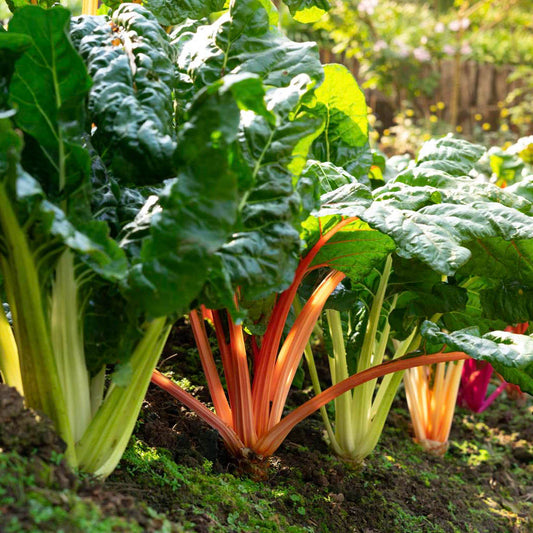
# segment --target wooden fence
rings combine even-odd
[[[492,129],[499,127],[501,107],[507,96],[510,92],[519,86],[519,82],[509,82],[508,78],[513,70],[513,66],[502,66],[479,63],[472,61],[465,61],[460,64],[456,118],[456,123],[462,127],[465,133],[470,133],[476,122],[489,123]],[[439,112],[439,118],[449,123],[453,123],[453,106],[455,74],[456,65],[454,60],[447,60],[440,63],[437,67],[440,77],[440,81],[433,95],[429,97],[420,97],[417,102],[418,111],[429,114],[429,107],[443,101],[445,108]],[[366,94],[368,103],[380,120],[384,128],[391,127],[394,115],[399,110],[398,102],[394,102],[378,91],[374,90],[366,90]],[[321,58],[324,63],[337,62],[345,64],[359,81],[357,61],[334,55],[328,50],[321,50]],[[481,115],[481,120],[476,120],[477,115]]]

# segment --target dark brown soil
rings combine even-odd
[[[31,481],[31,488],[21,482],[9,487],[9,503],[0,504],[0,533],[5,531],[4,527],[9,520],[17,519],[21,531],[53,531],[46,528],[46,524],[38,527],[26,503],[28,489],[46,499],[50,506],[68,506],[67,498],[61,495],[67,490],[77,495],[83,501],[94,503],[103,511],[104,516],[123,517],[140,525],[147,532],[158,531],[161,527],[161,520],[153,517],[149,511],[132,496],[108,488],[104,483],[89,477],[79,478],[66,464],[62,455],[65,449],[64,443],[56,434],[48,418],[24,407],[23,399],[14,388],[0,384],[0,452],[10,453],[17,464],[15,472],[18,477]],[[125,522],[126,529],[114,529],[114,531],[130,531]]]

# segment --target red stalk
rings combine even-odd
[[[321,231],[321,236],[305,257],[301,261],[295,273],[294,279],[290,287],[283,292],[277,301],[262,342],[253,384],[253,404],[257,433],[260,435],[267,431],[269,424],[269,400],[273,399],[273,377],[284,325],[285,324],[298,288],[303,279],[309,270],[312,262],[323,246],[342,228],[356,220],[355,216],[342,220],[324,235]]]
[[[211,396],[216,412],[226,424],[232,425],[232,411],[228,403],[223,386],[220,380],[206,332],[204,321],[199,318],[196,309],[190,312],[189,318],[199,353],[201,362],[206,378]]]
[[[222,361],[230,405],[232,408],[236,403],[236,390],[237,388],[233,361],[230,347],[226,342],[223,325],[218,311],[214,310],[212,312],[214,326]]]
[[[230,337],[231,353],[234,364],[233,366],[236,380],[235,403],[232,407],[233,411],[234,428],[236,432],[241,438],[247,447],[253,448],[257,439],[254,423],[252,397],[246,350],[243,334],[242,326],[235,324],[229,315],[228,317]]]
[[[155,370],[152,375],[151,382],[158,386],[170,394],[196,413],[202,419],[219,433],[231,452],[237,457],[245,447],[243,443],[232,428],[228,425],[217,415],[211,411],[202,403],[169,379],[162,375],[159,371]]]
[[[258,454],[268,456],[273,454],[294,427],[308,416],[340,395],[357,386],[388,374],[419,366],[448,361],[454,361],[470,358],[466,354],[459,352],[452,352],[444,354],[440,353],[386,362],[354,375],[325,390],[293,411],[277,424],[265,435],[259,441],[253,450]]]

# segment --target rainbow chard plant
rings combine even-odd
[[[27,405],[50,416],[66,445],[66,457],[72,466],[106,477],[116,466],[129,439],[153,371],[176,315],[188,311],[190,302],[199,297],[206,283],[222,275],[220,249],[234,238],[241,203],[251,176],[238,180],[242,160],[237,142],[241,112],[264,117],[269,125],[275,115],[265,107],[263,84],[257,75],[237,75],[220,80],[179,100],[180,117],[175,116],[175,51],[171,39],[151,13],[137,4],[124,4],[110,17],[71,17],[67,9],[29,6],[15,10],[7,32],[1,29],[0,114],[0,295],[3,304],[0,308],[0,370],[3,380],[24,393]],[[292,96],[310,83],[307,77],[287,89]]]
[[[507,292],[503,284],[531,283],[531,271],[520,268],[526,258],[531,256],[531,204],[526,199],[469,177],[469,173],[483,152],[482,148],[451,138],[427,142],[420,152],[417,162],[382,186],[370,191],[342,169],[316,162],[309,168],[323,177],[323,205],[317,214],[324,223],[331,211],[358,217],[393,239],[395,245],[386,261],[364,278],[345,283],[325,305],[327,326],[322,327],[318,336],[325,339],[333,384],[371,368],[378,368],[382,361],[420,352],[431,353],[434,360],[447,351],[442,345],[429,348],[430,324],[450,332],[469,331],[468,342],[461,348],[449,348],[478,359],[491,360],[488,350],[481,356],[475,345],[474,331],[487,340],[494,338],[490,330],[502,328],[512,316],[501,308],[501,298]],[[335,420],[332,425],[324,408],[322,413],[332,447],[339,455],[359,463],[374,449],[403,374],[399,373],[385,377],[381,382],[371,381],[335,400]],[[407,371],[406,388],[414,417],[419,415],[414,425],[421,430],[419,440],[432,441],[435,433],[447,438],[448,430],[431,428],[436,419],[451,420],[461,373],[462,363],[449,364],[447,374],[442,364],[437,370],[418,368]],[[494,357],[503,360],[509,355],[508,365],[523,368],[511,380],[524,380],[531,391],[531,345],[518,335],[514,353],[492,343]],[[311,346],[307,345],[306,356],[316,394],[321,392]],[[525,299],[520,307],[527,318],[532,310],[524,308]],[[515,290],[513,299],[524,296],[524,291]],[[508,270],[501,270],[500,264],[508,265]],[[334,261],[334,266],[342,271],[342,266]],[[360,201],[364,193],[368,203]],[[436,407],[427,415],[427,407]]]

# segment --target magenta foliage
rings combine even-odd
[[[469,409],[474,412],[479,413],[485,410],[506,387],[507,383],[503,381],[490,396],[486,397],[488,388],[493,371],[493,367],[487,362],[470,359],[465,362],[461,379],[461,384],[458,396],[458,404]]]

